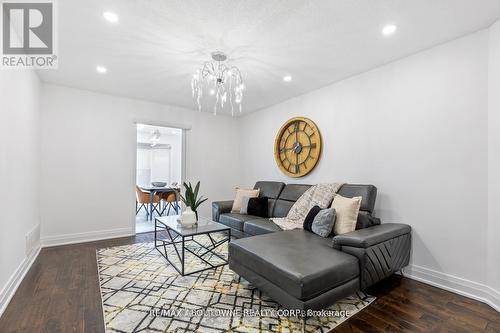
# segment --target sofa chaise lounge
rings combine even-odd
[[[269,219],[256,216],[231,213],[232,201],[213,202],[212,206],[213,220],[231,227],[233,236],[240,238],[229,242],[229,267],[238,274],[286,308],[301,310],[314,310],[323,309],[343,298],[359,290],[363,290],[408,265],[411,247],[411,229],[408,225],[392,223],[381,224],[372,214],[375,204],[377,189],[372,185],[344,184],[337,193],[345,197],[361,196],[362,200],[355,231],[330,238],[325,238],[301,229],[284,231]],[[261,181],[256,183],[254,188],[260,188],[260,196],[269,197],[268,217],[285,217],[294,203],[310,186],[301,184],[286,184],[279,182]]]

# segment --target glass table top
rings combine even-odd
[[[156,224],[161,227],[162,224],[175,232],[180,235],[184,236],[188,236],[228,230],[230,229],[228,226],[215,222],[209,219],[200,217],[197,224],[192,227],[185,227],[176,221],[180,218],[180,215],[174,215],[172,216],[157,217],[156,221],[161,223]]]

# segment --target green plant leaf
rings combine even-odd
[[[194,193],[194,197],[195,199],[197,198],[200,186],[200,181],[198,181],[195,187]]]
[[[205,198],[201,197],[195,204],[196,209],[198,207],[204,202],[208,200],[208,198]]]
[[[185,189],[185,192],[183,196],[180,192],[179,194],[182,201],[186,206],[191,207],[192,211],[197,211],[197,208],[203,203],[209,199],[202,196],[198,197],[201,184],[201,183],[202,182],[198,181],[193,190],[193,186],[191,182],[184,182],[183,185]]]

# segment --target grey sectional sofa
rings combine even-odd
[[[302,310],[313,310],[322,309],[355,292],[366,288],[408,265],[411,247],[411,229],[408,225],[391,223],[383,224],[372,216],[377,193],[376,187],[372,185],[345,184],[339,189],[339,194],[345,197],[362,196],[362,201],[355,232],[324,238],[303,230],[284,230],[267,218],[231,213],[232,201],[221,201],[212,203],[213,220],[231,227],[233,235],[239,238],[229,242],[229,267],[234,271],[286,308]],[[279,182],[260,181],[254,187],[260,189],[260,195],[269,197],[268,217],[285,217],[293,204],[311,185],[287,184]]]

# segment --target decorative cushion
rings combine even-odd
[[[320,211],[314,218],[311,229],[316,234],[322,237],[329,237],[332,233],[336,218],[336,213],[335,209],[331,208],[327,208]]]
[[[365,228],[380,224],[380,219],[372,216],[370,213],[366,212],[360,210],[359,214],[358,215],[356,226],[356,230]]]
[[[362,197],[345,198],[340,195],[336,195],[331,205],[331,208],[334,208],[336,212],[336,219],[334,227],[334,233],[338,235],[354,231],[355,229],[358,215],[362,198]]]
[[[249,201],[251,198],[247,196],[246,196],[242,198],[240,211],[239,213],[244,215],[248,214],[248,205]]]
[[[321,209],[317,204],[310,209],[305,218],[303,224],[303,229],[308,231],[312,231],[312,227],[313,221],[314,219],[321,210]]]
[[[231,212],[232,213],[240,213],[242,202],[243,197],[250,197],[250,198],[254,197],[258,197],[260,192],[260,189],[254,189],[256,190],[250,189],[243,189],[237,188],[236,191],[236,195]]]
[[[266,218],[268,217],[268,197],[257,197],[255,198],[249,198],[248,203],[247,213],[251,215],[253,215]]]

